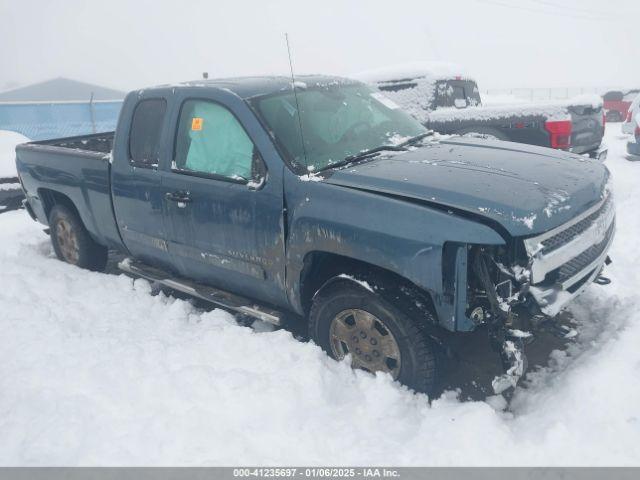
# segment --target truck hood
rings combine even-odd
[[[482,217],[492,224],[499,224],[510,236],[517,237],[538,234],[563,224],[600,201],[603,196],[609,173],[605,166],[598,161],[565,152],[515,143],[462,138],[434,141],[405,152],[388,152],[360,164],[334,170],[326,179],[325,183],[388,195],[405,200],[419,201],[437,208],[444,208],[456,213]]]

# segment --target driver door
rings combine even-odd
[[[284,278],[284,248],[281,228],[282,222],[282,194],[268,181],[266,167],[255,144],[231,109],[222,103],[205,99],[187,99],[182,103],[178,118],[173,161],[169,169],[163,172],[162,182],[165,193],[164,219],[168,227],[168,249],[175,268],[185,276],[235,293],[271,303],[277,303],[284,289],[280,284]]]

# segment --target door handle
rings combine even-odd
[[[191,203],[192,199],[189,192],[181,191],[174,192],[168,192],[165,194],[165,198],[170,201],[177,202],[179,207],[183,204]]]

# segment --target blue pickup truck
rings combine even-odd
[[[512,143],[469,138],[439,138],[373,88],[344,78],[308,76],[292,81],[278,76],[201,81],[139,90],[126,96],[116,132],[20,144],[16,161],[28,213],[48,228],[55,252],[61,260],[92,270],[104,269],[109,248],[126,254],[119,268],[237,312],[277,324],[290,317],[308,322],[309,337],[337,360],[349,357],[352,365],[372,372],[385,372],[417,391],[431,392],[440,366],[435,353],[451,336],[483,328],[506,369],[493,382],[497,392],[513,386],[525,369],[524,345],[538,324],[551,318],[593,282],[607,283],[601,274],[614,233],[614,208],[607,168],[602,163],[562,151]]]

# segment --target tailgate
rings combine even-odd
[[[596,150],[600,145],[604,132],[604,122],[602,106],[586,105],[572,105],[567,108],[572,118],[572,146],[571,151],[580,154]]]

